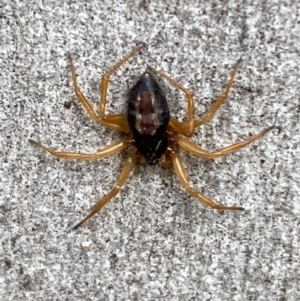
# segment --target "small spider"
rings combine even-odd
[[[181,159],[175,150],[178,146],[197,156],[208,159],[214,159],[234,152],[246,146],[264,135],[275,127],[272,126],[245,141],[228,146],[212,152],[208,152],[182,136],[191,137],[197,127],[210,121],[218,109],[224,102],[228,95],[241,60],[240,58],[234,67],[227,85],[224,91],[217,99],[210,110],[200,119],[194,119],[194,105],[193,94],[172,78],[162,72],[150,67],[144,72],[129,94],[127,114],[117,115],[106,115],[106,103],[109,77],[122,65],[141,50],[145,45],[140,45],[118,62],[102,77],[101,88],[100,115],[96,113],[87,99],[79,89],[72,59],[69,53],[69,58],[75,94],[90,116],[94,121],[110,128],[121,132],[130,133],[131,138],[115,142],[92,154],[83,153],[59,152],[31,139],[29,141],[58,158],[70,159],[95,160],[115,154],[128,147],[133,147],[131,154],[127,159],[119,176],[112,190],[98,202],[87,216],[73,228],[77,228],[99,211],[102,207],[118,193],[136,164],[147,165],[154,165],[159,162],[164,166],[172,164],[181,183],[188,193],[213,209],[228,210],[243,210],[245,208],[222,205],[218,204],[196,191],[190,186],[184,166]],[[186,94],[188,109],[187,120],[180,122],[170,116],[166,98],[152,73],[160,75]]]

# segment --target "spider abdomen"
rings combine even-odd
[[[167,101],[160,87],[153,76],[149,71],[146,71],[140,78],[136,85],[131,89],[128,104],[128,123],[134,137],[138,151],[144,156],[148,164],[153,165],[157,163],[159,158],[163,155],[168,146],[167,131],[167,127],[170,119]]]

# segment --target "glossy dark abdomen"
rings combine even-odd
[[[149,71],[146,71],[140,78],[136,85],[131,89],[128,104],[128,123],[134,137],[137,149],[145,158],[148,164],[153,165],[157,163],[159,158],[164,154],[168,146],[167,127],[170,119],[167,101],[160,87],[153,76]]]

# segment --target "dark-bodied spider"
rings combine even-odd
[[[234,152],[249,144],[264,135],[275,127],[272,126],[245,141],[225,147],[213,152],[208,152],[182,136],[191,137],[197,127],[210,121],[218,109],[224,102],[228,95],[241,60],[240,58],[234,67],[227,85],[224,91],[217,99],[210,110],[200,119],[194,119],[194,105],[193,94],[176,81],[164,73],[149,67],[131,90],[129,95],[127,115],[106,115],[106,103],[109,77],[123,64],[141,50],[145,45],[140,45],[118,62],[102,77],[101,88],[100,115],[96,113],[87,99],[79,89],[72,59],[69,54],[69,58],[75,94],[93,120],[112,129],[131,134],[130,139],[122,139],[92,154],[83,153],[59,152],[30,139],[29,141],[58,158],[89,160],[94,160],[112,155],[128,147],[133,147],[132,152],[125,164],[112,190],[97,203],[89,214],[73,228],[78,227],[99,211],[109,200],[117,194],[127,179],[135,164],[144,164],[154,165],[159,162],[163,165],[173,164],[176,173],[181,183],[189,194],[211,208],[223,210],[243,210],[243,208],[223,205],[218,204],[196,191],[191,187],[182,161],[174,149],[178,146],[195,155],[203,158],[212,159]],[[155,79],[153,73],[160,75],[186,94],[188,109],[187,120],[180,122],[170,116],[167,101],[165,96]]]

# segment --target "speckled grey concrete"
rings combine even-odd
[[[296,1],[234,1],[17,1],[1,2],[0,69],[0,137],[1,141],[0,170],[1,179],[0,188],[0,300],[287,300],[300,300],[299,223],[300,208],[299,191],[300,128],[299,123],[300,67],[300,4]],[[203,115],[225,86],[233,65],[240,56],[244,59],[229,98],[210,123],[198,129],[192,140],[208,150],[213,150],[242,140],[273,124],[281,126],[250,146],[234,154],[213,161],[198,158],[181,151],[193,187],[217,202],[245,207],[246,212],[220,212],[209,209],[188,195],[181,187],[172,169],[138,166],[120,193],[98,214],[76,231],[71,229],[113,185],[128,152],[93,162],[60,161],[27,142],[29,137],[57,149],[92,152],[122,136],[93,122],[74,95],[67,58],[67,52],[72,53],[80,86],[96,110],[99,100],[99,80],[109,67],[142,41],[149,46],[113,75],[109,90],[108,112],[124,112],[128,90],[148,64],[164,71],[178,80],[195,94],[196,116]],[[180,119],[186,116],[184,96],[162,80],[173,115]],[[69,109],[64,105],[68,102],[72,103]]]

